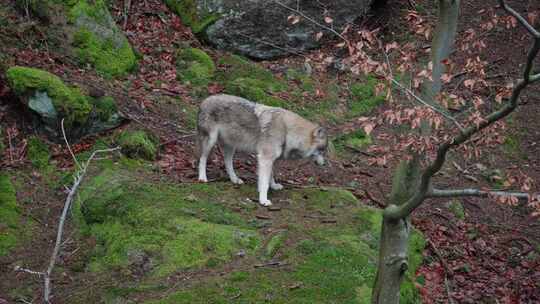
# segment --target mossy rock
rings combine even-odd
[[[153,160],[156,158],[158,150],[158,140],[153,136],[143,131],[139,130],[140,131],[127,131],[122,133],[119,137],[117,141],[121,148],[122,152],[128,156],[134,158],[141,158],[149,160]]]
[[[194,48],[189,48],[178,51],[176,62],[178,67],[177,72],[178,78],[184,82],[190,83],[194,86],[206,86],[210,81],[214,75],[216,69],[212,58],[202,50]]]
[[[94,98],[84,95],[81,89],[77,87],[69,87],[57,76],[46,71],[33,68],[16,66],[8,69],[6,73],[9,85],[33,114],[35,124],[38,130],[48,135],[50,139],[56,142],[63,142],[63,135],[61,129],[61,122],[64,118],[64,126],[69,140],[76,141],[87,134],[91,134],[114,128],[120,125],[124,119],[118,114],[115,100],[111,97]]]
[[[69,7],[68,19],[75,27],[73,38],[74,51],[77,58],[80,62],[84,64],[88,63],[95,67],[98,72],[107,77],[113,77],[125,75],[136,67],[137,61],[135,54],[128,41],[116,24],[110,14],[104,0],[97,0],[90,2],[86,0],[79,0]]]
[[[373,77],[367,77],[364,81],[351,85],[350,89],[351,95],[351,99],[349,107],[348,117],[356,117],[369,114],[372,110],[380,105],[385,101],[385,97],[382,95],[376,95],[375,87],[378,83],[377,79]]]
[[[82,125],[86,123],[92,108],[87,97],[83,95],[79,89],[75,87],[67,87],[59,77],[46,71],[27,67],[16,66],[8,69],[6,73],[7,79],[11,87],[18,96],[27,98],[32,97],[40,98],[35,93],[45,93],[48,95],[40,99],[52,104],[55,109],[49,110],[52,107],[42,106],[45,102],[36,103],[35,112],[45,113],[47,117],[53,120],[57,119],[57,112],[61,118],[65,118],[65,124],[68,128],[73,125]],[[30,101],[28,105],[31,109],[33,105]]]
[[[150,264],[146,266],[145,277],[164,277],[178,271],[189,269],[212,268],[230,260],[240,251],[252,256],[259,247],[260,237],[245,221],[219,204],[214,204],[212,186],[202,185],[184,185],[161,183],[152,184],[142,183],[135,178],[134,174],[119,166],[104,171],[91,179],[83,186],[74,207],[75,222],[83,234],[93,236],[98,243],[89,267],[89,271],[104,272],[113,270],[130,271],[137,267],[135,256],[141,256]]]
[[[28,141],[28,157],[35,168],[40,169],[44,169],[49,166],[50,153],[47,145],[39,138],[33,135]]]
[[[202,10],[198,10],[196,0],[163,0],[169,8],[180,17],[184,25],[189,26],[194,34],[203,34],[203,31],[210,25],[219,19],[220,14],[214,13],[207,11]]]
[[[16,199],[16,191],[8,175],[6,174],[0,174],[0,257],[9,253],[9,251],[17,245],[19,237],[18,233],[20,217]]]

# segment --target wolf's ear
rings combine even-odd
[[[313,131],[313,133],[314,137],[322,139],[326,138],[327,134],[326,135],[326,131],[323,127],[319,127]]]

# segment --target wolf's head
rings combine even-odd
[[[309,155],[317,164],[322,166],[325,162],[324,155],[327,149],[328,144],[328,140],[325,128],[318,127],[311,133],[311,144],[309,150]]]

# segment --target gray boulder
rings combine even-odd
[[[205,39],[217,48],[232,51],[256,59],[270,59],[319,47],[320,43],[316,38],[316,33],[323,31],[325,38],[334,35],[316,23],[332,28],[339,32],[348,24],[367,13],[373,0],[320,0],[316,1],[312,0],[252,0],[248,1],[238,0],[165,0],[171,9],[179,14],[185,24],[191,27],[194,32]],[[292,10],[298,10],[312,21],[300,16],[299,22],[293,24],[287,20],[289,15],[300,15]],[[325,16],[332,18],[333,23],[324,23]]]

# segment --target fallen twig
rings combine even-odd
[[[257,268],[273,266],[283,266],[288,264],[288,263],[280,261],[271,261],[266,263],[260,264],[255,264],[254,267]]]
[[[86,162],[81,166],[73,153],[65,134],[63,119],[61,122],[62,133],[67,146],[74,160],[78,166],[78,170],[74,176],[74,181],[72,186],[69,190],[59,222],[55,244],[52,255],[51,255],[47,269],[45,272],[40,272],[34,271],[17,266],[15,268],[16,271],[21,271],[36,275],[42,276],[44,279],[44,303],[50,303],[51,291],[51,275],[55,265],[58,254],[62,245],[62,239],[65,221],[75,195],[84,177],[91,162],[97,154],[116,151],[119,147],[94,151]]]

